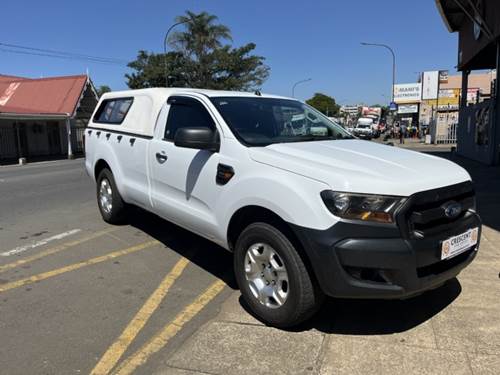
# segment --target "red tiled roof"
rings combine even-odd
[[[0,82],[16,81],[21,80],[26,80],[30,78],[26,78],[17,76],[13,76],[0,74]]]
[[[18,77],[9,77],[10,80],[4,79],[0,79],[0,112],[27,114],[68,114],[72,115],[76,108],[79,99],[87,81],[87,75],[55,77],[36,79],[29,79]]]

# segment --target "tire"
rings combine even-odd
[[[118,224],[123,223],[126,217],[126,205],[121,196],[116,185],[113,174],[109,169],[105,168],[98,174],[96,189],[97,201],[100,212],[104,221],[111,224]]]
[[[323,295],[311,277],[301,257],[289,239],[279,230],[275,227],[266,223],[259,223],[250,224],[240,235],[235,246],[234,261],[234,267],[236,279],[244,300],[256,316],[266,324],[282,328],[294,326],[308,319],[319,309],[323,300]],[[271,261],[266,264],[265,259],[272,251],[275,255],[270,257]],[[285,273],[280,265],[285,267]]]

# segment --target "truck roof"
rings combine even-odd
[[[203,89],[195,88],[174,88],[150,88],[130,90],[116,91],[110,92],[103,95],[104,99],[108,98],[128,96],[134,96],[135,94],[144,95],[154,95],[162,98],[166,98],[174,94],[187,93],[196,93],[210,97],[227,97],[231,96],[236,97],[254,97],[258,96],[272,98],[292,99],[292,98],[262,93],[258,95],[254,92],[236,91]]]
[[[111,99],[124,98],[133,98],[133,102],[129,110],[119,128],[114,124],[97,123],[93,121],[94,115],[92,117],[89,126],[108,130],[115,130],[123,131],[145,136],[153,136],[156,122],[159,112],[164,104],[170,96],[188,93],[199,94],[208,97],[238,97],[271,98],[292,99],[284,97],[266,94],[257,94],[254,92],[230,91],[199,89],[195,88],[148,88],[144,89],[116,91],[103,94],[94,113],[98,110],[102,101]]]

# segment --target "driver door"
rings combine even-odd
[[[157,136],[151,141],[150,156],[152,182],[151,191],[152,203],[157,214],[183,227],[209,238],[213,238],[217,226],[214,211],[220,189],[215,180],[219,161],[219,154],[211,151],[177,147],[174,143],[175,132],[181,127],[206,127],[217,131],[215,122],[203,104],[199,100],[189,97],[177,96],[169,98],[167,119],[164,127],[158,125],[163,131],[163,139]]]

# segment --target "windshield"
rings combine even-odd
[[[364,129],[369,129],[371,126],[368,124],[359,124],[358,123],[357,128]]]
[[[352,139],[353,137],[339,125],[331,121],[324,115],[305,104],[295,100],[255,97],[216,97],[211,99],[214,104],[238,139],[249,146],[263,146],[275,143],[297,142],[333,139]]]

